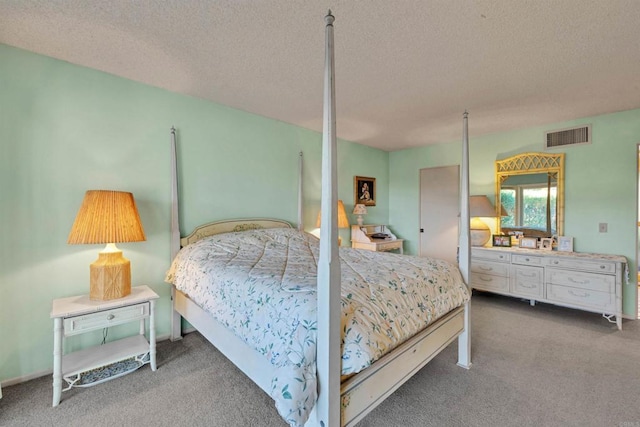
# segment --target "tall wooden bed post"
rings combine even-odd
[[[173,126],[171,129],[171,149],[170,147],[171,157],[172,185],[171,192],[172,201],[171,212],[171,241],[170,243],[171,261],[173,261],[180,249],[180,241],[178,195],[177,162],[177,157],[176,130]],[[177,311],[172,309],[171,315],[170,336],[170,340],[174,341],[182,339],[181,322],[181,316]],[[175,302],[175,286],[171,286],[171,299]]]
[[[320,248],[317,277],[317,362],[318,396],[317,403],[306,426],[332,427],[341,425],[341,338],[340,321],[341,276],[338,250],[337,206],[337,147],[335,122],[335,101],[333,25],[334,19],[330,10],[325,19],[326,52],[325,58],[322,166],[322,184],[321,207],[323,219],[320,234]],[[410,377],[412,369],[419,369],[433,357],[457,335],[460,325],[452,319],[459,319],[459,310],[444,323],[441,335],[434,333],[434,339],[422,347],[424,336],[420,340],[405,347],[406,354],[413,354],[418,349],[420,355],[425,357],[424,362],[412,361],[409,371],[398,376],[392,375],[394,384],[383,390],[380,384],[389,372],[385,366],[395,371],[398,365],[389,363],[364,376],[350,378],[351,384],[345,384],[344,394],[348,399],[353,395],[363,402],[356,409],[352,399],[347,422],[356,422]],[[469,227],[469,166],[467,116],[465,111],[463,130],[459,266],[464,280],[468,285],[470,256]],[[176,130],[171,128],[172,187],[171,234],[171,257],[173,261],[180,248]],[[268,394],[271,379],[261,373],[265,371],[262,357],[245,354],[243,346],[238,346],[235,350],[229,347],[229,354],[242,354],[242,360],[238,357],[234,362]],[[471,366],[470,353],[470,332],[469,303],[464,306],[464,330],[458,337],[458,365],[467,368]],[[181,339],[181,315],[175,307],[176,297],[176,286],[172,286],[171,340]],[[203,335],[221,349],[226,341],[236,339],[232,334],[223,340],[212,340],[213,332],[224,335],[224,328],[209,327],[209,322],[194,318],[206,327]],[[299,159],[298,218],[298,228],[303,229],[302,216],[302,152]],[[387,372],[375,381],[370,381],[377,372]],[[366,393],[356,393],[366,383]],[[182,297],[176,300],[185,303],[188,298]],[[185,313],[185,318],[192,322],[192,317]],[[371,394],[372,388],[376,388],[375,395]],[[208,317],[202,310],[204,317]]]
[[[317,352],[318,399],[316,408],[317,425],[324,427],[340,426],[341,422],[340,401],[340,385],[341,363],[340,350],[341,344],[340,327],[341,317],[340,313],[341,277],[338,249],[337,207],[337,149],[335,121],[334,43],[333,30],[334,17],[329,10],[325,18],[326,27],[325,34],[324,108],[323,112],[322,181],[321,210],[322,220],[320,234],[320,248],[317,278],[317,317],[318,323]]]
[[[459,258],[459,267],[464,281],[469,287],[470,259],[470,220],[469,197],[469,152],[468,129],[468,114],[466,110],[463,115],[463,132],[461,170],[460,215]],[[470,340],[470,302],[465,303],[464,322],[464,330],[458,338],[458,365],[467,369],[471,368]]]

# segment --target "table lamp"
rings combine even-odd
[[[131,293],[131,284],[130,261],[122,256],[122,251],[116,247],[115,243],[142,241],[146,240],[133,195],[127,192],[103,190],[90,190],[86,193],[68,238],[68,244],[106,244],[105,249],[100,252],[97,260],[90,265],[90,300],[109,300],[123,297]]]
[[[358,226],[362,226],[363,224],[363,220],[362,215],[366,215],[367,214],[367,210],[365,205],[363,204],[356,204],[353,211],[353,214],[358,215],[357,220]]]
[[[494,218],[498,217],[495,207],[492,205],[487,196],[483,195],[478,196],[470,196],[469,200],[470,216],[471,217],[470,226],[471,246],[484,246],[489,240],[491,236],[491,229],[478,217],[487,217]]]
[[[349,224],[345,209],[342,200],[338,200],[338,228],[348,228]],[[321,211],[319,211],[317,217],[316,226],[318,229],[321,225]],[[338,243],[340,247],[342,238],[338,235]]]

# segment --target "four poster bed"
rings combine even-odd
[[[322,224],[319,240],[302,230],[302,153],[299,164],[300,182],[298,190],[298,230],[293,229],[289,223],[274,219],[251,219],[220,221],[202,226],[181,240],[179,232],[175,130],[172,129],[172,265],[166,280],[172,284],[172,339],[180,339],[182,316],[260,387],[274,398],[279,413],[289,425],[325,426],[354,425],[454,340],[458,337],[458,365],[470,368],[469,304],[470,292],[467,288],[469,269],[468,145],[466,111],[463,120],[460,256],[458,267],[440,260],[338,247],[335,112],[333,50],[333,17],[330,12],[326,17],[325,97],[322,160]]]

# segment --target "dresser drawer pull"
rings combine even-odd
[[[107,316],[107,320],[112,320],[116,317],[115,316],[114,314],[110,314]]]
[[[559,263],[559,261],[555,260],[554,259],[553,264],[558,265]]]
[[[568,280],[569,281],[575,284],[584,285],[590,283],[590,281],[589,280],[581,281],[572,279],[574,278],[569,277]]]
[[[486,271],[491,271],[494,269],[491,267],[481,266],[477,267],[481,270]]]
[[[529,262],[531,260],[529,258],[525,258],[525,261]]]
[[[520,273],[521,276],[535,278],[533,277],[537,277],[537,274],[535,273],[529,273],[531,274],[524,273]]]
[[[538,286],[534,285],[520,284],[520,287],[526,288],[530,289],[535,288]]]
[[[606,269],[606,266],[604,265],[600,265],[600,269]]]
[[[586,292],[582,293],[576,292],[572,290],[567,291],[572,295],[578,297],[585,298],[590,296],[590,294]]]
[[[493,279],[485,277],[482,277],[481,275],[480,280],[481,280],[485,282],[491,282]]]
[[[499,258],[500,259],[504,259],[504,255],[499,255],[498,259]]]

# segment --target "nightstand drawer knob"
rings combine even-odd
[[[107,320],[112,320],[116,317],[115,316],[114,314],[110,314],[107,316]]]

